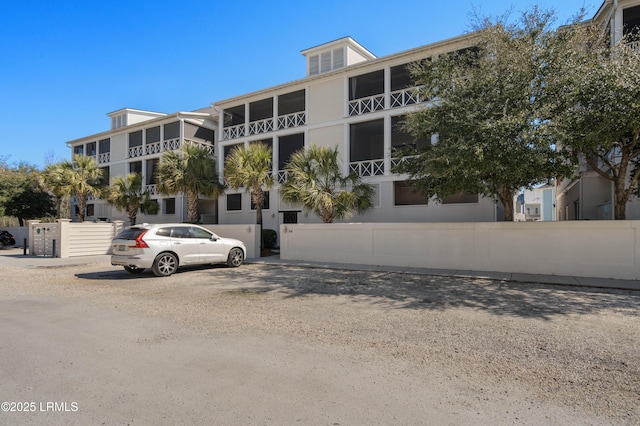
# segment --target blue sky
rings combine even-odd
[[[565,23],[584,6],[590,19],[603,2],[594,0],[461,0],[448,2],[421,0],[391,2],[387,0],[266,1],[242,2],[226,0],[127,0],[92,1],[82,0],[0,0],[0,157],[10,163],[24,161],[42,168],[46,162],[71,158],[65,142],[109,130],[110,122],[107,113],[126,107],[169,113],[206,107],[212,102],[299,79],[305,76],[305,62],[299,51],[349,35],[379,57],[457,36],[469,31],[472,11],[477,10],[481,16],[498,16],[512,9],[514,15],[534,4],[557,11],[558,23]]]

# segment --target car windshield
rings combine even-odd
[[[120,233],[116,238],[116,239],[125,240],[135,240],[139,235],[145,231],[145,229],[139,228],[130,228],[132,229],[127,229]]]

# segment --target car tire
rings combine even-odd
[[[124,266],[124,269],[128,272],[132,274],[138,274],[142,273],[145,269],[146,268],[141,268],[130,266]]]
[[[152,268],[154,274],[159,277],[164,277],[169,276],[176,272],[178,265],[178,259],[174,254],[170,253],[160,253],[155,259]]]
[[[237,247],[231,249],[228,255],[227,264],[230,267],[238,267],[242,264],[244,259],[244,255],[243,250]]]

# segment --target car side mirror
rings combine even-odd
[[[211,236],[210,240],[215,242],[216,240],[217,242],[218,238],[214,236]]]

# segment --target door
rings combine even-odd
[[[173,251],[179,256],[179,265],[198,264],[200,255],[199,254],[200,249],[199,246],[200,243],[198,239],[192,237],[189,226],[174,226],[171,231],[171,244]]]
[[[222,242],[218,237],[206,230],[198,227],[191,227],[191,235],[194,240],[198,241],[199,253],[199,262],[205,264],[222,262],[226,261],[226,256],[224,244]]]

